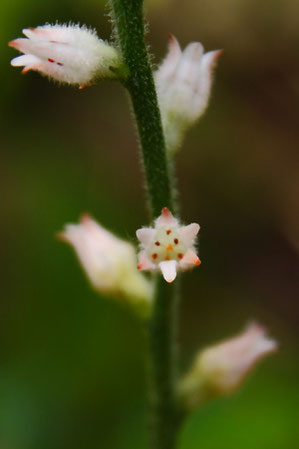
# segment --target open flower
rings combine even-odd
[[[115,78],[115,72],[120,67],[121,63],[120,55],[116,49],[102,40],[98,38],[95,31],[78,25],[46,25],[35,28],[24,29],[23,32],[27,38],[20,38],[9,42],[9,45],[25,54],[15,58],[10,62],[14,66],[24,66],[22,73],[26,73],[30,70],[35,70],[56,80],[63,83],[80,85],[82,87],[91,83],[97,78]]]
[[[195,122],[204,112],[208,104],[212,85],[213,71],[218,58],[222,52],[222,50],[211,51],[204,54],[204,49],[201,43],[197,42],[192,42],[182,51],[178,42],[174,36],[170,36],[169,47],[169,51],[164,60],[155,73],[155,81],[162,118],[163,126],[166,138],[167,147],[170,152],[174,152],[181,143],[185,130]]]
[[[141,250],[138,256],[139,261],[138,266],[138,270],[161,270],[164,279],[169,283],[173,282],[176,277],[178,270],[186,270],[193,266],[201,263],[195,251],[194,242],[200,228],[196,222],[185,226],[180,225],[178,221],[172,214],[168,208],[163,208],[161,215],[156,219],[154,228],[150,227],[145,227],[137,230],[136,235],[140,242]]]
[[[74,249],[83,268],[92,286],[98,291],[107,295],[116,297],[125,298],[134,305],[148,307],[151,297],[151,285],[148,281],[136,268],[136,253],[133,245],[125,241],[120,239],[104,228],[87,215],[83,215],[79,224],[70,224],[66,225],[65,230],[58,235],[58,237],[70,244]]]
[[[238,388],[249,373],[262,358],[277,350],[278,345],[276,341],[267,337],[265,328],[257,323],[250,323],[243,332],[234,337],[207,348],[198,354],[191,369],[182,380],[181,387],[181,393],[188,408],[193,408],[197,406],[202,402],[212,397],[231,394]]]

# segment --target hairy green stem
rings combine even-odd
[[[174,212],[174,192],[170,167],[167,160],[164,137],[153,77],[144,35],[143,0],[111,0],[113,8],[112,12],[116,28],[116,35],[124,61],[128,68],[129,73],[125,83],[131,97],[139,135],[150,204],[152,219],[160,215],[162,207],[167,207]],[[169,285],[157,274],[153,308],[153,313],[149,324],[150,360],[149,367],[150,401],[150,443],[152,449],[174,449],[177,431],[176,386],[176,355],[175,344],[177,297],[177,283]]]
[[[156,449],[171,449],[175,447],[176,437],[179,423],[178,416],[176,391],[177,377],[177,351],[176,342],[178,289],[176,284],[167,284],[161,276],[157,276],[156,281],[156,293],[153,307],[152,318],[150,324],[150,341],[151,357],[149,369],[150,395],[149,397],[151,410],[150,419],[150,438],[151,448]]]
[[[152,72],[144,36],[143,5],[143,0],[112,0],[116,32],[122,55],[129,71],[125,84],[130,94],[137,124],[140,140],[151,210],[154,219],[160,214],[163,207],[167,207],[172,211],[174,206],[166,153],[164,137]]]

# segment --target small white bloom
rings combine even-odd
[[[265,328],[257,323],[251,323],[243,332],[232,338],[207,348],[200,352],[196,358],[193,366],[190,371],[183,379],[181,386],[181,392],[187,405],[191,408],[195,407],[208,398],[216,396],[227,395],[233,393],[241,384],[250,371],[256,366],[257,362],[269,354],[277,350],[278,345],[276,341],[267,337]]]
[[[155,73],[155,81],[162,118],[163,126],[166,138],[166,144],[169,151],[174,152],[181,143],[185,130],[195,122],[204,112],[207,107],[211,91],[213,70],[220,55],[223,50],[211,51],[204,54],[204,49],[201,43],[197,42],[192,42],[182,51],[178,42],[174,36],[170,36],[169,49],[168,54],[158,69]]]
[[[136,231],[136,235],[140,242],[141,250],[139,256],[138,270],[155,270],[160,269],[164,278],[168,283],[173,282],[176,277],[178,270],[186,270],[193,265],[198,265],[201,263],[195,251],[194,242],[200,228],[197,223],[193,223],[187,226],[180,225],[178,221],[167,208],[163,208],[161,215],[155,221],[155,227],[142,228]]]
[[[23,29],[23,33],[28,38],[20,38],[9,42],[9,45],[25,54],[15,58],[10,62],[14,66],[24,66],[22,73],[26,73],[30,70],[35,70],[56,80],[63,83],[80,85],[82,87],[91,83],[97,78],[113,78],[116,76],[114,71],[119,67],[121,62],[119,53],[115,48],[98,38],[95,31],[78,25],[51,25],[47,24],[36,28]]]
[[[136,268],[136,252],[133,245],[117,237],[101,226],[88,215],[83,215],[79,224],[68,224],[63,232],[58,235],[62,240],[67,242],[73,247],[84,270],[92,286],[98,291],[105,294],[120,297],[124,297],[135,305],[148,306],[151,295],[151,285],[148,281]]]

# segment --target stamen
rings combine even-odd
[[[174,240],[175,245],[176,244],[180,243],[179,242],[179,241],[176,237]]]
[[[155,253],[153,255],[152,253],[152,258],[155,259],[157,259],[158,255],[159,254]]]
[[[155,244],[156,246],[160,246],[160,242],[158,241],[156,241]]]
[[[172,231],[170,229],[166,231],[166,233],[167,235],[171,234]]]
[[[182,253],[178,253],[178,258],[181,259],[183,258],[183,254]]]
[[[54,63],[56,61],[50,58],[48,58],[48,60],[50,63]]]

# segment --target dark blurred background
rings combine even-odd
[[[102,38],[109,38],[110,28],[104,3],[100,0],[43,0],[2,0],[0,23],[1,93],[1,223],[0,398],[0,449],[141,449],[146,447],[146,406],[143,362],[145,347],[140,327],[130,312],[121,306],[92,292],[70,248],[56,241],[54,235],[67,222],[76,222],[81,212],[88,211],[105,226],[134,242],[135,229],[148,220],[134,128],[126,94],[118,84],[105,83],[80,91],[74,88],[60,87],[32,72],[24,77],[8,63],[17,53],[6,45],[8,41],[21,35],[22,28],[49,23],[75,21],[95,27]],[[177,36],[182,46],[193,40],[202,42],[207,50],[223,48],[224,54],[217,69],[212,99],[207,113],[188,135],[177,159],[183,217],[186,222],[197,221],[201,224],[200,253],[202,267],[184,276],[180,318],[181,369],[185,369],[197,349],[239,331],[251,319],[261,320],[280,343],[280,352],[266,360],[239,392],[229,399],[215,401],[187,421],[180,436],[179,449],[297,449],[299,442],[298,413],[299,392],[298,323],[299,180],[298,176],[299,114],[299,3],[295,0],[185,0],[153,0],[146,3],[150,30],[148,36],[156,64],[165,55],[169,31]]]

